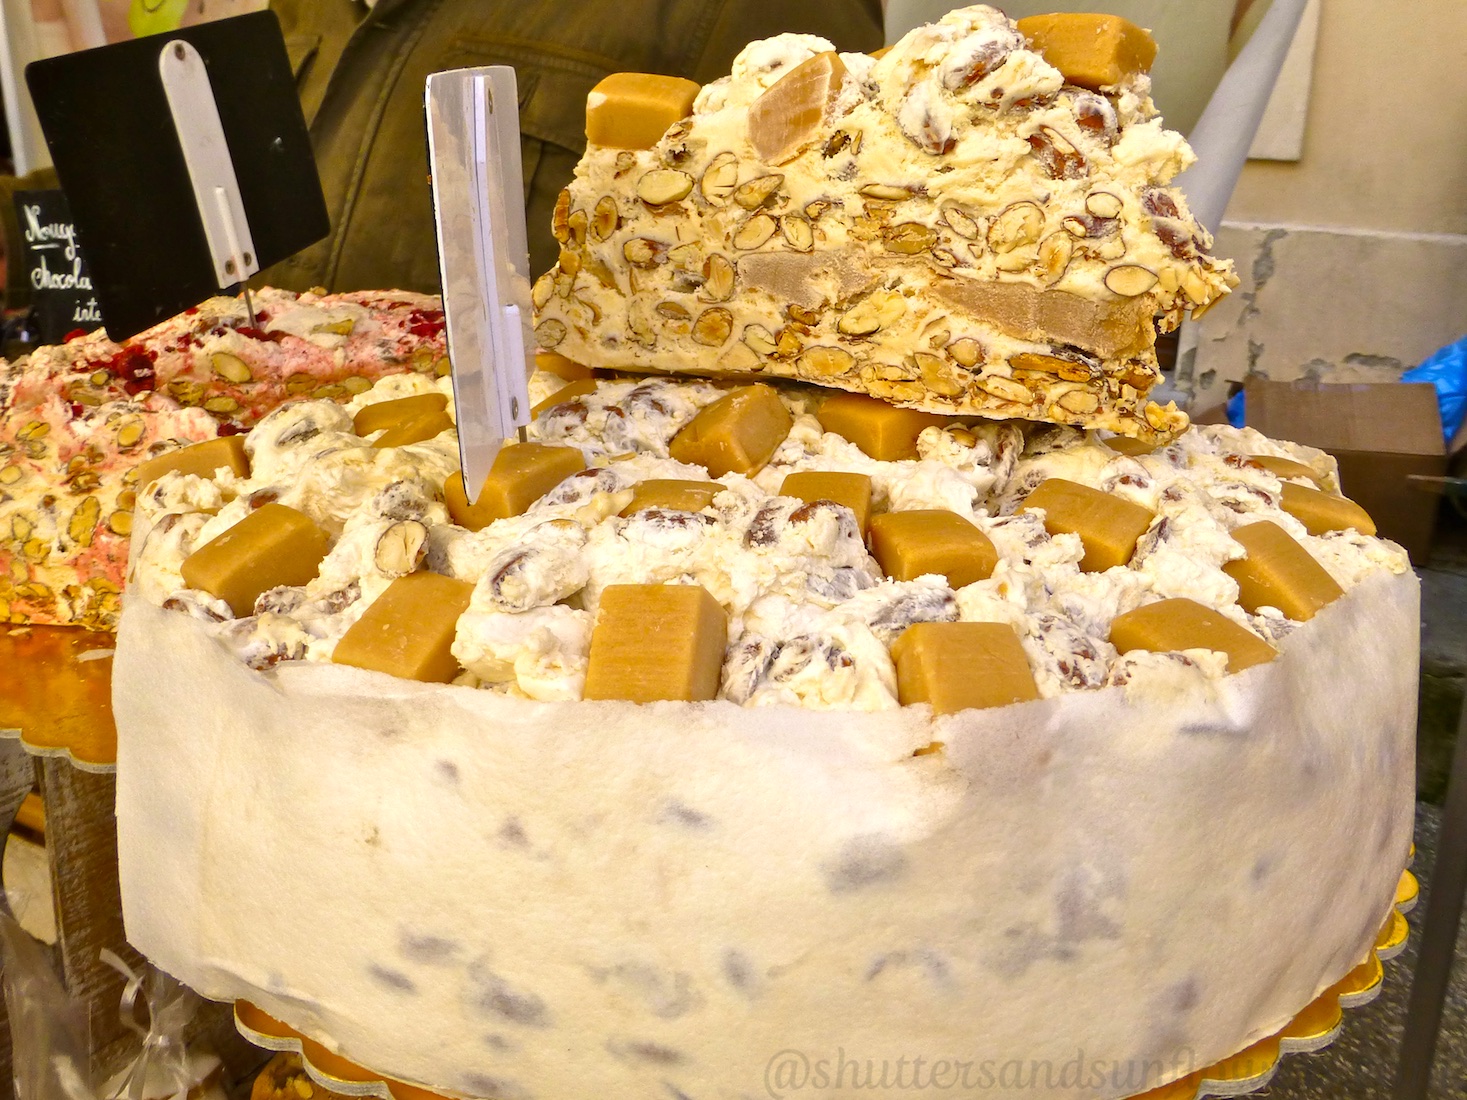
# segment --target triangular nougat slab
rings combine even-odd
[[[1119,63],[1120,83],[1093,90],[1067,81],[1001,12],[980,6],[960,10],[908,34],[881,58],[835,52],[824,39],[793,34],[751,44],[736,58],[731,75],[702,88],[691,110],[645,149],[627,132],[590,146],[557,209],[553,229],[562,246],[560,261],[534,288],[538,345],[590,366],[642,372],[793,378],[944,413],[1054,421],[1157,441],[1186,427],[1186,415],[1145,398],[1156,379],[1155,333],[1210,305],[1237,282],[1229,264],[1209,256],[1210,238],[1167,182],[1193,159],[1181,136],[1163,129],[1149,98],[1149,78]],[[615,115],[610,89],[593,93],[599,118]],[[669,107],[687,92],[668,78],[664,79]]]

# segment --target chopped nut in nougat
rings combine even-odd
[[[1050,65],[1060,70],[1067,82],[1097,91],[1104,86],[1119,84],[1124,79],[1149,71],[1157,52],[1157,47],[1149,32],[1119,16],[1087,13],[1056,13],[1027,17],[1017,21],[1018,28]]]
[[[891,647],[896,667],[900,704],[930,703],[935,716],[968,709],[996,707],[1040,698],[1031,668],[1015,628],[1003,623],[955,622],[922,622],[908,627]]]
[[[586,468],[583,456],[579,448],[530,443],[512,443],[503,446],[496,457],[477,501],[471,506],[467,499],[461,471],[454,473],[445,484],[445,501],[454,523],[473,531],[479,530],[496,520],[521,514],[567,477]]]
[[[1228,656],[1227,671],[1235,673],[1252,666],[1273,660],[1278,655],[1276,650],[1250,631],[1208,607],[1187,598],[1171,598],[1148,604],[1119,616],[1112,621],[1109,640],[1122,654],[1135,650],[1167,652],[1195,649],[1206,649],[1224,653]]]
[[[560,404],[571,400],[577,397],[595,393],[597,388],[597,383],[592,379],[583,379],[568,384],[531,408],[531,419],[536,418],[546,411]]]
[[[1321,535],[1334,531],[1354,529],[1367,536],[1374,536],[1377,532],[1376,524],[1363,507],[1345,497],[1302,486],[1286,481],[1282,488],[1281,508],[1301,522],[1311,535]]]
[[[713,479],[728,473],[748,474],[762,467],[788,435],[793,423],[792,417],[773,389],[766,385],[756,384],[734,390],[701,410],[670,442],[670,456],[677,461],[706,467]]]
[[[259,507],[221,535],[194,551],[181,565],[182,578],[189,588],[201,590],[227,602],[236,616],[249,615],[259,594],[273,587],[304,585],[315,577],[328,548],[328,534],[303,513],[275,502]]]
[[[584,692],[584,699],[614,699],[644,702],[659,700],[701,701],[716,698],[719,687],[727,635],[727,616],[718,602],[700,585],[610,585],[603,590],[591,640]]]
[[[688,116],[701,86],[684,78],[652,74],[622,72],[607,76],[596,85],[588,95],[586,117],[586,135],[588,143],[613,148],[634,150],[651,149],[672,124]]]
[[[710,505],[714,497],[726,487],[717,482],[670,479],[650,479],[634,485],[632,499],[619,514],[623,518],[644,510],[652,508],[673,511],[699,512]]]
[[[942,574],[954,589],[989,578],[998,562],[997,551],[988,536],[967,520],[951,511],[936,509],[882,513],[870,519],[870,541],[872,552],[886,576],[899,581],[908,581],[927,574]]]
[[[916,439],[927,427],[944,425],[954,418],[905,408],[900,408],[875,398],[853,393],[838,393],[825,400],[815,413],[824,430],[843,436],[870,457],[879,461],[893,461],[918,458]]]
[[[426,393],[380,402],[362,408],[354,417],[353,428],[357,435],[365,437],[379,430],[394,428],[446,410],[447,397],[440,393]]]
[[[1105,445],[1117,453],[1130,457],[1143,457],[1154,453],[1157,449],[1157,445],[1126,436],[1114,436],[1104,440]]]
[[[823,132],[827,110],[839,93],[846,74],[845,66],[836,52],[824,52],[809,58],[788,72],[759,96],[749,108],[748,135],[755,152],[766,162],[778,166]]]
[[[461,668],[451,653],[457,621],[468,608],[474,588],[472,584],[430,572],[415,572],[394,580],[338,642],[332,653],[332,662],[427,682],[445,683],[452,680]]]
[[[1248,457],[1248,464],[1265,470],[1282,479],[1306,478],[1316,486],[1324,488],[1320,476],[1313,468],[1304,463],[1295,460],[1274,456],[1253,455]]]
[[[855,515],[858,527],[864,533],[869,527],[872,490],[871,478],[863,474],[842,472],[808,471],[788,474],[782,484],[778,495],[797,498],[809,502],[827,500],[848,507]]]
[[[569,382],[592,378],[594,373],[590,368],[554,352],[540,350],[535,353],[536,369],[553,374]]]
[[[381,449],[406,446],[427,441],[454,427],[454,423],[444,408],[425,410],[411,418],[394,423],[371,443],[374,448]]]
[[[1239,604],[1252,614],[1265,605],[1277,608],[1290,620],[1307,621],[1321,608],[1344,595],[1343,589],[1301,545],[1274,522],[1260,521],[1234,529],[1230,535],[1248,551],[1245,558],[1224,563],[1223,570],[1239,584]]]
[[[1080,567],[1085,572],[1097,572],[1128,563],[1133,555],[1137,541],[1155,519],[1154,513],[1139,505],[1093,488],[1062,479],[1049,479],[1039,485],[1025,500],[1019,511],[1045,510],[1045,527],[1051,534],[1078,533],[1085,551]]]
[[[219,468],[226,467],[239,477],[249,477],[250,465],[244,446],[244,435],[232,435],[205,441],[165,453],[140,464],[137,468],[136,487],[143,489],[166,473],[189,474],[212,479]]]

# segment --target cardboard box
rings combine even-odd
[[[1363,506],[1377,522],[1380,535],[1404,546],[1414,564],[1424,565],[1428,560],[1440,497],[1406,480],[1409,474],[1440,476],[1446,472],[1447,461],[1436,392],[1428,383],[1329,384],[1310,381],[1278,382],[1252,378],[1246,385],[1246,422],[1271,437],[1321,448],[1337,458],[1343,493]]]

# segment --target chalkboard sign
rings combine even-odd
[[[329,232],[329,220],[280,25],[274,13],[265,11],[31,63],[25,73],[55,167],[72,209],[78,237],[86,252],[105,328],[118,341],[163,321],[221,290],[190,171],[160,71],[160,54],[188,49],[202,58],[253,246],[254,259],[262,269],[319,240]]]
[[[23,259],[31,292],[33,332],[42,343],[56,343],[76,329],[92,330],[101,324],[102,316],[93,284],[81,251],[65,194],[60,190],[16,191],[14,202],[24,248]]]

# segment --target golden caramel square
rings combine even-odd
[[[1040,698],[1032,670],[1015,629],[1006,623],[945,622],[941,623],[917,623],[907,628],[893,645],[891,650],[897,673],[899,700],[904,705],[928,702],[936,716],[968,709],[996,707]]]
[[[886,576],[899,581],[908,581],[927,574],[941,574],[954,589],[988,578],[997,564],[998,554],[991,540],[971,522],[954,512],[938,509],[881,513],[870,520],[870,543],[872,552]]]
[[[1018,28],[1050,65],[1060,70],[1067,82],[1097,91],[1103,87],[1115,85],[1127,78],[1149,71],[1156,57],[1157,47],[1149,32],[1119,16],[1093,13],[1055,13],[1030,16],[1017,21]]]
[[[430,572],[416,572],[396,579],[365,611],[360,619],[347,630],[332,652],[333,662],[424,682],[447,683],[457,675],[461,667],[451,652],[458,619],[468,609],[474,585]]]
[[[364,407],[357,412],[353,420],[353,428],[356,434],[365,437],[379,430],[395,428],[437,414],[446,414],[447,397],[440,393],[425,393],[376,403]]]
[[[1367,536],[1373,536],[1378,532],[1375,523],[1363,507],[1346,497],[1309,488],[1286,481],[1282,488],[1281,506],[1283,510],[1298,519],[1310,534],[1316,536],[1335,531],[1354,529]]]
[[[301,511],[276,503],[269,503],[253,511],[238,523],[193,552],[182,564],[181,575],[186,585],[226,601],[237,617],[252,614],[257,597],[266,590],[282,585],[301,586],[314,578],[328,549],[329,535]]]
[[[611,74],[600,81],[587,96],[586,135],[589,144],[614,148],[636,150],[652,148],[672,124],[690,115],[701,85],[684,78],[653,74],[623,72]]]
[[[713,479],[729,473],[750,474],[763,467],[788,435],[794,421],[776,392],[768,385],[756,384],[733,390],[704,408],[676,434],[670,445],[670,456],[677,461],[705,467]]]
[[[1278,652],[1256,635],[1211,608],[1186,598],[1172,598],[1145,605],[1119,616],[1112,621],[1108,640],[1123,654],[1136,650],[1168,652],[1196,649],[1212,650],[1228,655],[1227,670],[1232,673],[1273,660]]]
[[[1042,483],[1025,499],[1020,512],[1044,509],[1046,530],[1052,535],[1071,533],[1079,535],[1085,552],[1079,567],[1084,571],[1096,572],[1128,563],[1134,553],[1137,541],[1154,520],[1155,514],[1144,507],[1096,489],[1063,479],[1049,479]]]
[[[1239,584],[1239,604],[1252,614],[1264,606],[1276,607],[1290,620],[1307,621],[1321,608],[1344,595],[1343,589],[1304,547],[1273,522],[1261,521],[1234,529],[1230,535],[1248,551],[1245,558],[1225,563],[1222,569]]]
[[[839,93],[846,76],[846,67],[836,52],[828,51],[814,55],[793,68],[761,94],[748,109],[748,138],[753,149],[766,164],[778,165],[791,158],[824,130],[826,112]]]
[[[1292,479],[1303,478],[1308,480],[1317,487],[1324,488],[1320,475],[1310,465],[1294,460],[1276,456],[1254,455],[1248,457],[1248,464],[1267,471],[1282,479]]]
[[[851,509],[855,516],[859,530],[864,534],[868,530],[871,510],[872,484],[870,476],[858,473],[825,471],[794,472],[785,477],[778,495],[797,498],[808,503],[820,500],[827,500]]]
[[[595,375],[592,369],[552,351],[538,350],[535,354],[536,369],[558,376],[568,382],[590,379]]]
[[[664,700],[701,701],[717,697],[727,639],[727,617],[721,606],[703,587],[695,585],[612,585],[603,590],[593,631],[583,698],[590,700],[614,699],[641,702]]]
[[[674,511],[700,512],[711,504],[715,496],[725,488],[722,484],[714,482],[673,479],[650,479],[634,485],[632,499],[619,513],[622,518],[650,508]]]
[[[453,522],[472,531],[480,530],[495,520],[521,514],[567,477],[586,468],[583,456],[579,448],[530,443],[511,443],[503,446],[497,455],[477,501],[471,505],[467,499],[461,472],[453,473],[445,484],[445,500]]]
[[[952,417],[898,407],[864,394],[840,393],[827,398],[816,411],[816,416],[824,430],[842,436],[868,456],[879,461],[894,461],[918,458],[917,438],[928,427],[945,425]]]
[[[537,404],[531,408],[531,419],[538,418],[541,414],[558,405],[578,397],[596,393],[597,383],[592,379],[587,378],[571,382]]]
[[[176,473],[212,479],[219,468],[227,468],[240,477],[249,477],[250,466],[242,435],[232,435],[209,440],[164,453],[140,464],[137,468],[136,486],[140,491],[167,473]]]

